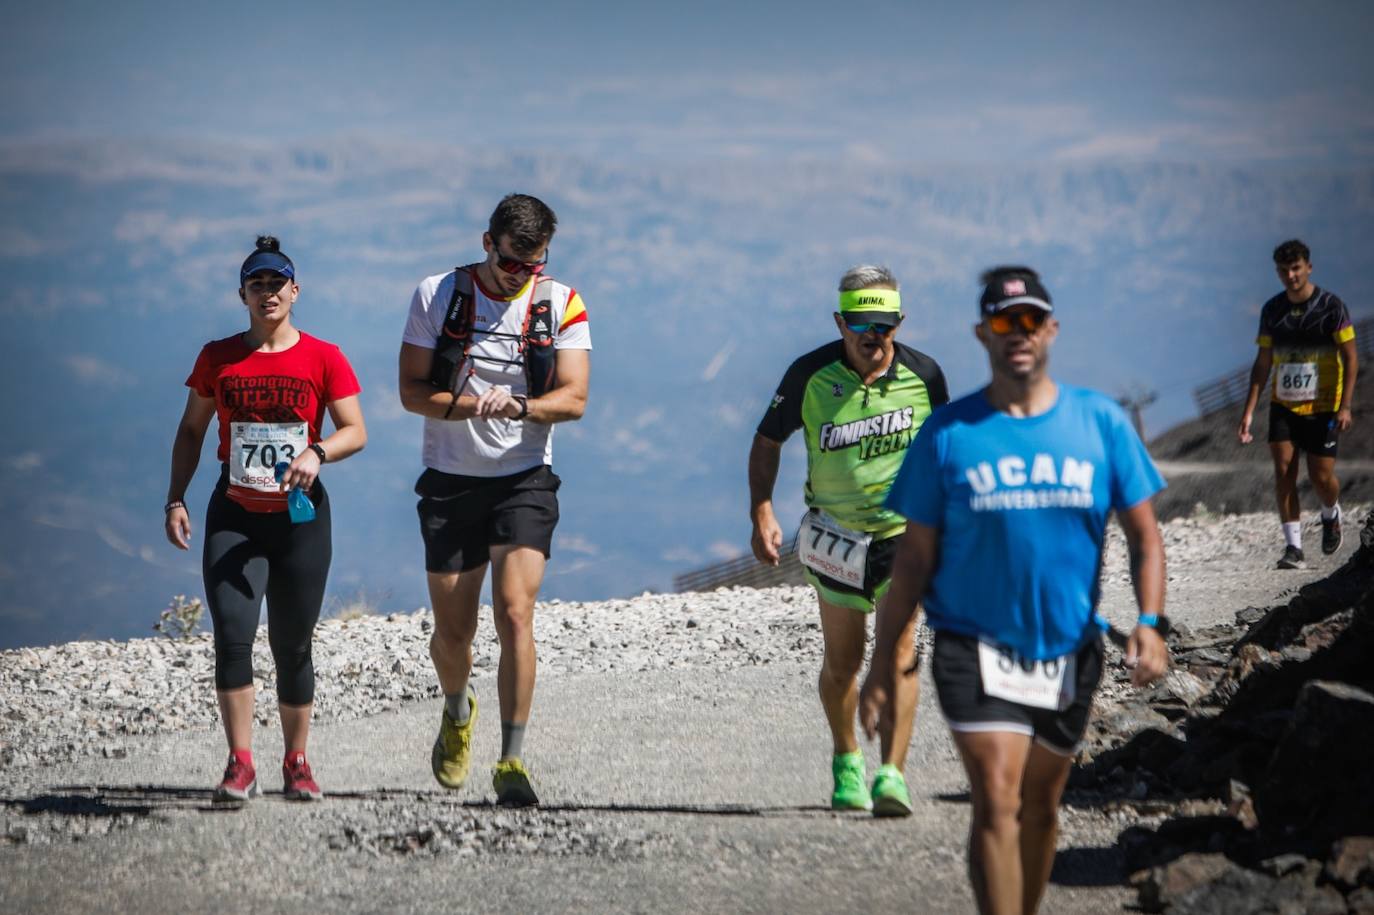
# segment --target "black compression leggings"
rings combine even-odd
[[[305,705],[313,702],[314,676],[311,649],[313,630],[319,618],[332,553],[329,500],[318,480],[311,495],[317,511],[314,521],[293,525],[287,512],[253,513],[226,497],[223,478],[211,497],[206,515],[203,566],[204,582],[214,629],[216,687],[220,690],[240,689],[253,683],[252,650],[263,598],[267,598],[269,642],[275,662],[279,702],[289,705]]]

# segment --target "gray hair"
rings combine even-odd
[[[844,273],[840,281],[839,288],[840,292],[854,291],[873,288],[890,288],[894,290],[899,290],[899,284],[890,269],[885,266],[868,264],[861,264],[852,267]]]

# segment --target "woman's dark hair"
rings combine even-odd
[[[257,237],[255,251],[246,258],[240,269],[240,287],[252,273],[264,270],[269,270],[294,280],[294,265],[290,258],[280,251],[280,242],[276,237],[267,235]]]
[[[508,236],[514,253],[521,256],[528,256],[550,241],[557,227],[557,217],[547,205],[533,196],[512,193],[503,198],[490,216],[489,233],[494,244],[498,244],[503,235]]]

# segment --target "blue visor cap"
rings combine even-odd
[[[267,251],[257,251],[244,261],[240,273],[240,282],[241,286],[252,274],[265,270],[277,273],[289,279],[294,279],[294,267],[289,258],[277,252]]]

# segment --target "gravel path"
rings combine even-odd
[[[548,602],[539,605],[540,685],[527,748],[546,807],[534,813],[492,809],[482,762],[496,758],[494,640],[479,651],[474,681],[483,705],[473,778],[461,792],[443,793],[433,783],[426,764],[438,705],[426,646],[433,620],[428,611],[321,623],[315,642],[318,688],[312,759],[329,798],[304,808],[270,795],[231,815],[209,808],[206,791],[222,764],[208,637],[82,643],[0,652],[0,910],[297,911],[302,902],[350,910],[448,910],[459,897],[478,910],[661,911],[825,911],[863,899],[869,911],[969,909],[961,852],[968,818],[962,775],[927,681],[908,769],[917,809],[912,819],[892,824],[828,812],[828,743],[813,689],[821,642],[809,588],[659,595],[596,603]],[[1193,627],[1228,621],[1247,606],[1270,606],[1343,562],[1355,543],[1297,573],[1272,570],[1279,544],[1275,518],[1259,514],[1178,519],[1164,525],[1172,616]],[[1135,815],[1118,810],[1068,808],[1047,912],[1119,909],[1131,896],[1121,885],[1114,837]],[[1103,582],[1102,613],[1123,629],[1135,617],[1120,534],[1112,533]],[[258,760],[280,756],[264,629],[255,659],[260,676]],[[1100,697],[1109,706],[1124,688],[1112,680]],[[261,761],[264,786],[275,790],[278,777]],[[1349,507],[1350,532],[1365,511]],[[91,880],[52,880],[67,874],[92,874]]]

